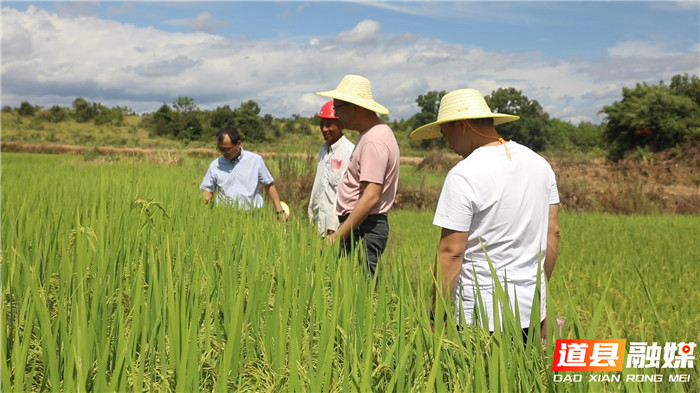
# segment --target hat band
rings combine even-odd
[[[512,161],[512,158],[508,148],[506,144],[506,142],[502,137],[498,137],[488,136],[483,134],[478,131],[472,126],[471,125],[469,121],[466,121],[467,125],[477,134],[483,137],[497,140],[504,146],[506,153],[506,155],[509,161]]]

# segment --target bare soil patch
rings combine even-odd
[[[665,152],[652,155],[651,159],[625,160],[614,162],[602,159],[584,161],[578,160],[554,159],[549,160],[557,176],[560,193],[564,207],[576,211],[601,211],[626,214],[641,213],[700,214],[700,147],[692,146],[675,153]]]

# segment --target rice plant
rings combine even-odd
[[[492,335],[478,327],[457,326],[450,300],[439,300],[437,314],[446,311],[447,322],[432,326],[429,317],[434,282],[431,273],[438,233],[430,224],[432,212],[392,212],[390,245],[377,278],[368,278],[356,256],[338,258],[338,249],[320,240],[306,218],[296,213],[286,226],[277,222],[271,208],[246,212],[204,204],[197,186],[207,163],[190,160],[178,168],[142,163],[95,164],[73,157],[2,154],[2,327],[0,331],[0,382],[2,391],[141,391],[334,392],[573,391],[697,391],[697,363],[688,384],[554,382],[551,368],[554,339],[560,337],[551,321],[547,348],[539,345],[536,335],[524,346],[517,322],[505,311],[502,330]],[[700,322],[694,311],[700,297],[696,289],[698,250],[688,245],[698,244],[698,217],[628,217],[562,214],[563,235],[560,260],[549,288],[548,321],[562,315],[567,321],[561,336],[572,338],[623,338],[639,340],[696,341]]]

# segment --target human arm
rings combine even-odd
[[[549,280],[555,266],[557,258],[560,235],[560,232],[558,218],[559,204],[551,204],[549,207],[549,219],[548,224],[547,247],[545,258],[544,268],[546,279]],[[542,342],[546,344],[547,332],[547,319],[546,317],[542,319],[541,326],[541,334]],[[564,323],[557,317],[557,322],[559,331],[560,333]]]
[[[205,204],[209,204],[212,200],[215,192],[217,188],[217,180],[213,173],[215,164],[211,163],[201,182],[199,187],[203,192],[203,196],[205,200]]]
[[[444,298],[450,298],[456,289],[466,248],[469,233],[456,231],[445,228],[442,228],[441,237],[438,247],[438,252],[435,263],[434,274],[437,282],[441,287]],[[437,288],[435,289],[433,307],[437,299]],[[441,275],[438,278],[438,269]]]
[[[275,212],[279,212],[283,211],[279,194],[274,183],[274,182],[263,186],[266,190],[268,197],[272,200],[275,207]],[[284,215],[284,219],[285,223],[288,219],[288,215],[286,213],[281,213]]]
[[[558,218],[559,204],[549,205],[549,219],[548,224],[547,247],[545,259],[544,269],[547,280],[549,280],[554,269],[557,260],[560,236],[560,231]]]
[[[343,224],[341,224],[337,231],[328,237],[332,244],[338,239],[343,239],[349,236],[352,230],[360,226],[368,216],[373,207],[378,203],[382,188],[381,184],[362,181],[364,182],[360,182],[360,186],[363,190],[361,195],[357,203]]]

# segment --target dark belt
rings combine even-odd
[[[376,222],[387,221],[388,219],[387,215],[385,214],[369,214],[363,223],[368,222]],[[342,215],[338,216],[339,222],[342,223],[346,221],[349,216],[349,214],[344,214],[346,215]]]

